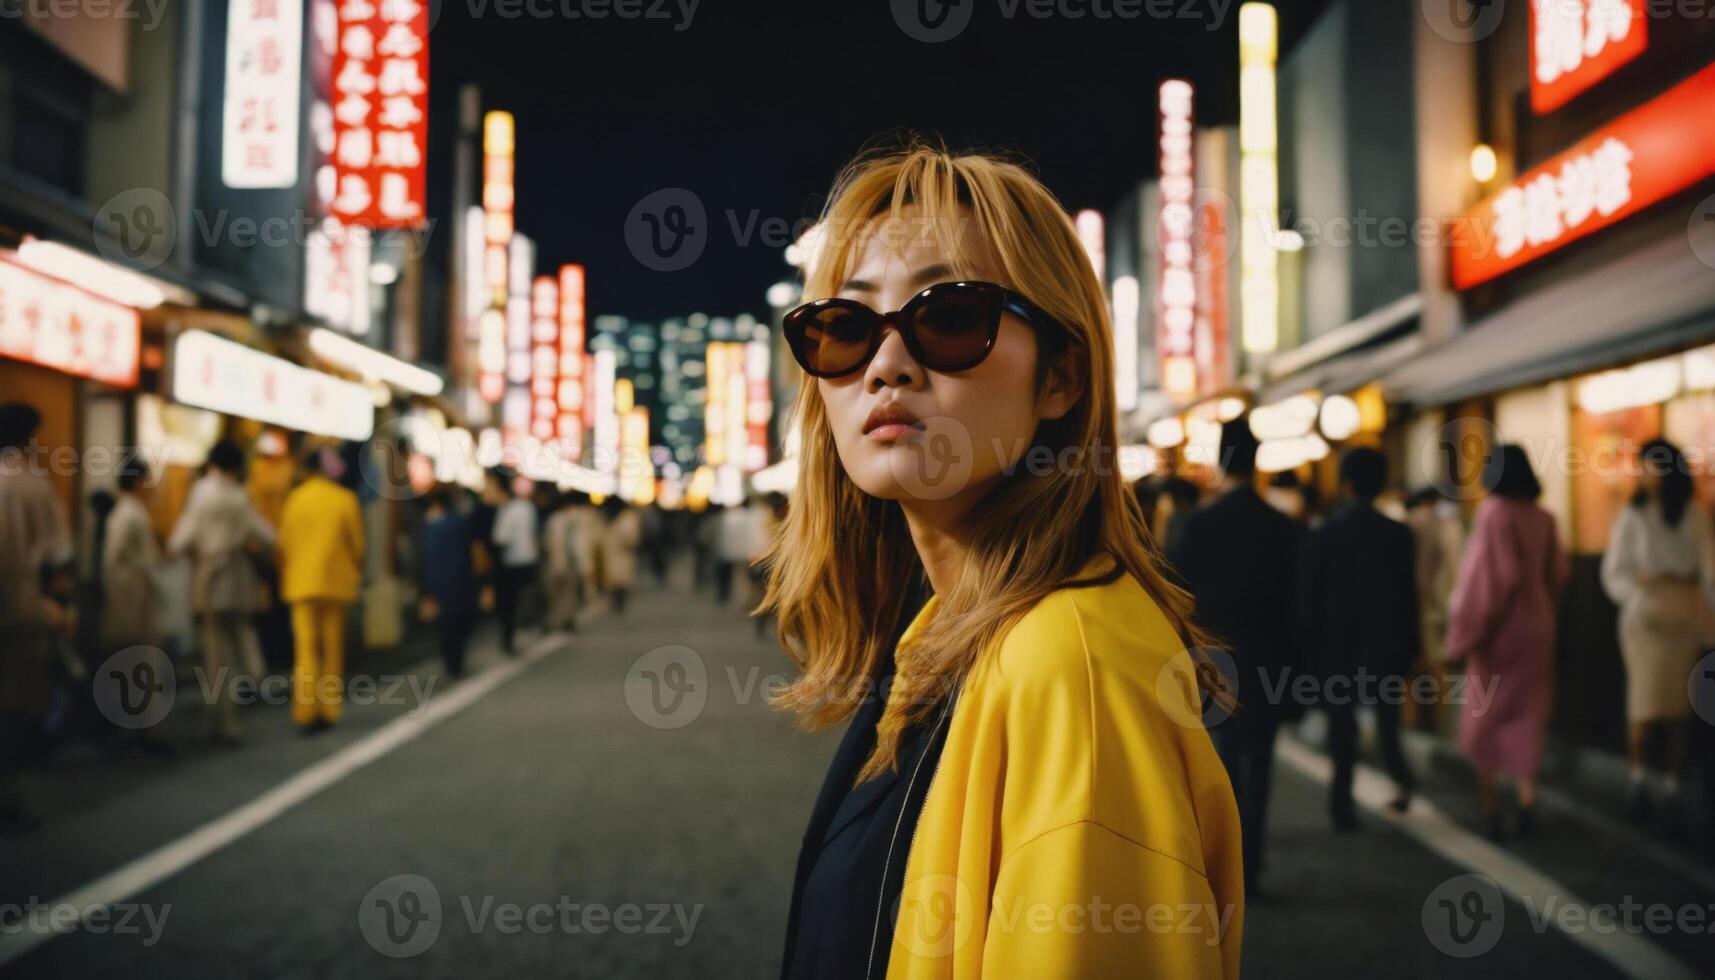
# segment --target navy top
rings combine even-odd
[[[450,612],[471,612],[477,608],[477,584],[471,557],[472,529],[470,520],[456,509],[448,508],[439,516],[425,521],[422,534],[422,578],[425,588],[443,608]]]
[[[895,769],[854,787],[853,780],[874,746],[876,729],[894,675],[891,648],[872,693],[858,708],[833,759],[802,845],[788,927],[782,976],[790,980],[879,977],[885,975],[911,841],[946,738],[952,703],[944,699],[903,733]],[[922,604],[920,593],[909,600],[894,642]]]

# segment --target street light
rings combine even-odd
[[[1474,179],[1481,184],[1485,184],[1494,179],[1498,172],[1498,160],[1496,152],[1490,145],[1481,143],[1472,148],[1470,159],[1471,172]]]

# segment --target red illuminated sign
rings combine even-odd
[[[419,0],[338,0],[338,47],[332,63],[335,183],[331,211],[347,223],[375,227],[417,227],[424,221],[427,108],[428,6]]]
[[[1645,0],[1531,0],[1531,39],[1532,105],[1535,112],[1542,115],[1560,107],[1645,51],[1648,44]]]
[[[1715,175],[1715,130],[1704,122],[1715,116],[1715,66],[1710,67],[1527,173],[1468,213],[1452,245],[1452,270],[1455,287],[1467,289],[1512,271]]]
[[[140,316],[135,309],[115,303],[7,261],[0,261],[0,355],[36,364],[121,387],[131,387],[137,384],[140,348]]]
[[[560,355],[558,402],[559,411],[558,434],[571,457],[576,458],[582,453],[584,394],[585,330],[585,282],[584,267],[576,264],[565,264],[560,269],[559,351]]]

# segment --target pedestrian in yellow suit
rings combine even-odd
[[[306,734],[326,729],[339,720],[343,698],[345,610],[358,597],[364,542],[360,505],[356,493],[334,481],[346,468],[334,451],[324,449],[309,459],[310,476],[286,497],[278,536],[283,597],[291,606],[295,645],[293,719]]]

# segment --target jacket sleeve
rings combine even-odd
[[[1461,657],[1471,654],[1488,640],[1505,603],[1509,601],[1519,572],[1516,559],[1507,543],[1498,539],[1504,533],[1498,525],[1507,518],[1492,503],[1486,503],[1478,512],[1476,525],[1462,560],[1458,581],[1451,599],[1447,649],[1450,656]]]
[[[1205,876],[1186,864],[1134,842],[1093,821],[1082,821],[1046,833],[1013,852],[1001,865],[993,892],[982,960],[984,977],[1145,977],[1204,978],[1238,977],[1243,904],[1218,902]]]
[[[1636,580],[1642,569],[1639,552],[1644,529],[1640,522],[1635,508],[1626,505],[1621,511],[1615,522],[1601,566],[1601,579],[1604,590],[1617,605],[1623,606],[1640,590]]]
[[[1711,529],[1711,517],[1694,501],[1688,507],[1684,519],[1690,522],[1696,542],[1698,558],[1698,576],[1700,593],[1708,611],[1715,612],[1715,529]]]
[[[184,507],[169,537],[167,549],[170,554],[176,556],[184,555],[193,543],[193,539],[203,520],[201,512],[203,497],[203,486],[200,482],[194,485],[188,496]]]
[[[1399,537],[1401,544],[1401,559],[1396,566],[1398,578],[1395,584],[1398,607],[1401,611],[1400,624],[1402,649],[1406,652],[1401,670],[1407,672],[1423,653],[1423,635],[1421,625],[1422,610],[1419,600],[1417,541],[1409,527],[1401,524]]]
[[[1298,670],[1320,671],[1323,666],[1324,645],[1329,639],[1324,633],[1324,618],[1322,614],[1321,593],[1326,584],[1321,559],[1326,549],[1322,547],[1319,533],[1296,528],[1290,540],[1294,543],[1291,560],[1291,601],[1288,611],[1294,654],[1291,665]]]

